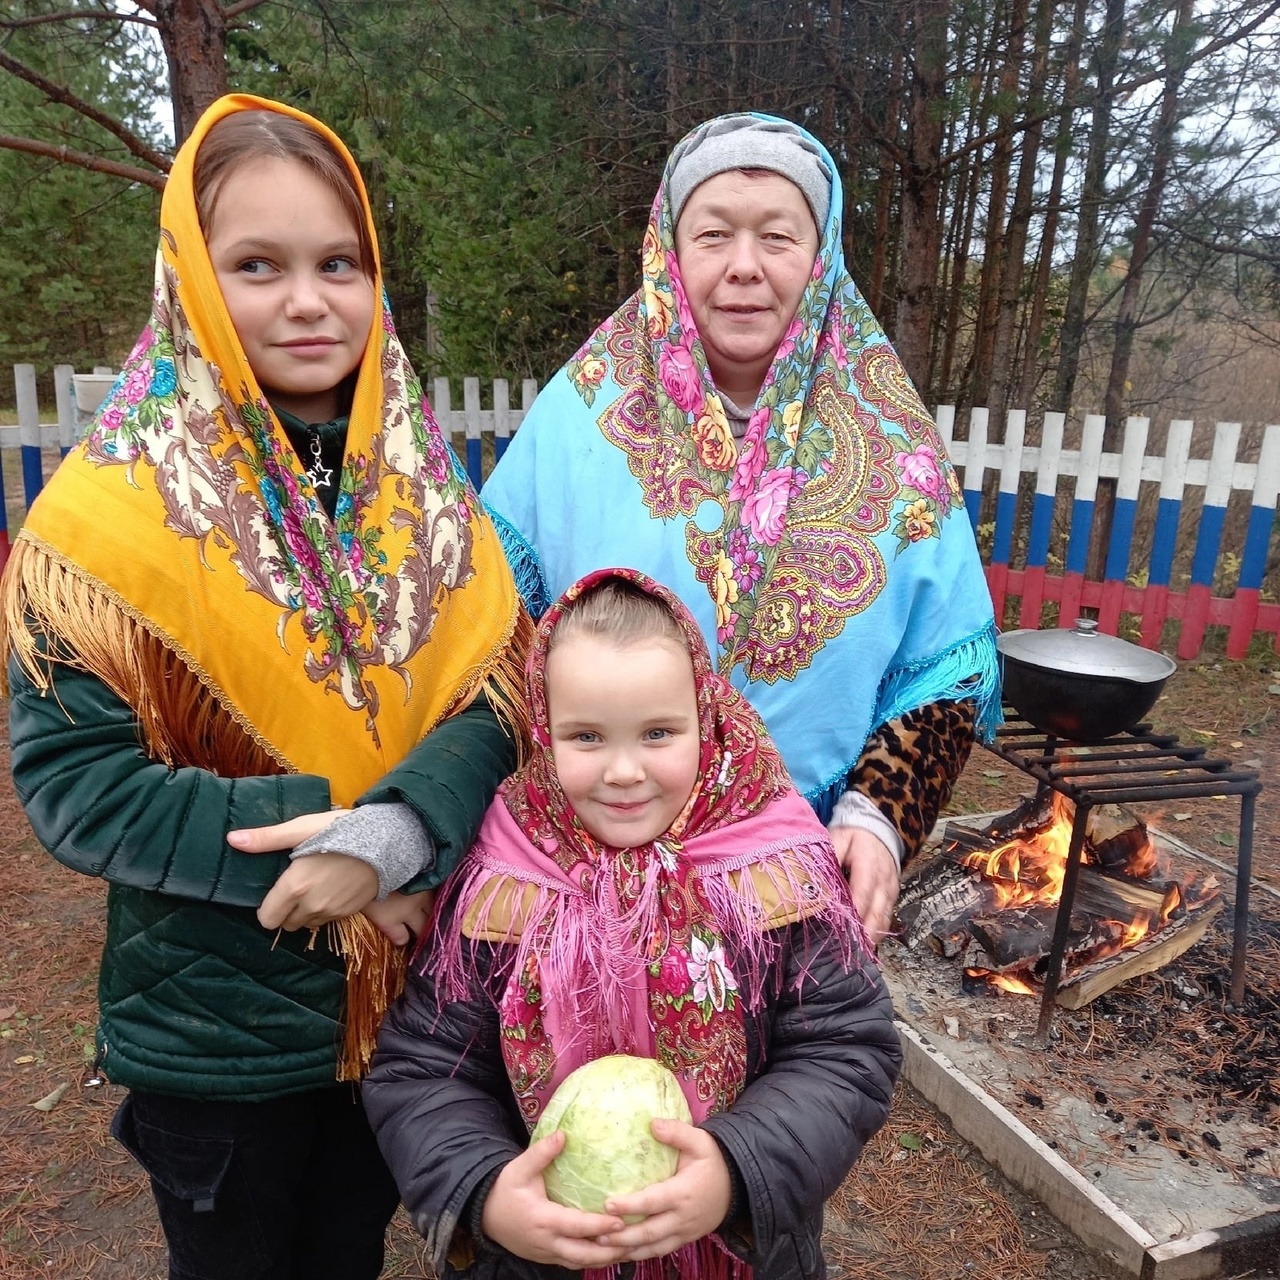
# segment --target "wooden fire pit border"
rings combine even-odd
[[[1229,1226],[1162,1243],[1056,1153],[1030,1129],[974,1083],[928,1038],[900,1019],[897,1023],[904,1050],[903,1077],[945,1116],[958,1134],[1016,1185],[1039,1201],[1082,1242],[1113,1264],[1117,1274],[1144,1280],[1207,1280],[1254,1266],[1272,1265],[1280,1252],[1280,1213],[1269,1213]],[[1160,830],[1159,837],[1193,857],[1234,875],[1234,869]],[[885,974],[897,1007],[905,1007],[904,996],[891,972]],[[1251,888],[1280,899],[1280,891],[1255,879]],[[967,821],[991,820],[996,814],[964,815]],[[946,822],[940,822],[934,836],[939,836]]]
[[[1145,1280],[1208,1280],[1252,1266],[1272,1265],[1280,1249],[1280,1213],[1266,1214],[1238,1224],[1166,1242],[1159,1241],[1063,1159],[1025,1125],[970,1080],[934,1044],[901,1019],[897,1023],[904,1049],[903,1077],[946,1117],[957,1133],[1014,1183],[1037,1199],[1084,1244],[1110,1261],[1118,1274]]]

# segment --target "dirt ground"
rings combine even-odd
[[[131,1280],[165,1275],[164,1252],[142,1173],[108,1135],[108,1123],[121,1094],[113,1085],[90,1087],[97,957],[103,929],[103,886],[58,867],[35,843],[8,782],[7,744],[0,744],[0,1078],[0,1273],[8,1280]],[[892,1116],[830,1205],[826,1249],[834,1279],[873,1276],[896,1280],[1095,1280],[1110,1274],[1105,1264],[1080,1247],[1041,1205],[1012,1189],[951,1131],[946,1121],[905,1086],[900,1088]],[[1181,665],[1153,714],[1155,726],[1259,770],[1267,787],[1280,781],[1280,657],[1261,651],[1244,664],[1209,658]],[[1179,803],[1177,812],[1148,816],[1184,841],[1231,863],[1234,855],[1238,800]],[[949,812],[1002,811],[1027,789],[1027,782],[987,751],[978,750],[964,773]],[[1258,878],[1280,886],[1280,816],[1265,793],[1256,813],[1255,866]],[[386,1277],[426,1275],[418,1241],[402,1218],[391,1231]],[[1241,1274],[1259,1278],[1277,1273],[1257,1270]]]

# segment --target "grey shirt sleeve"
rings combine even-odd
[[[884,816],[872,800],[859,791],[849,787],[836,803],[828,826],[832,829],[853,827],[865,830],[880,839],[895,859],[900,870],[903,862],[904,844],[898,831]]]
[[[382,901],[391,893],[434,865],[436,851],[425,826],[411,807],[402,801],[363,805],[340,815],[325,829],[297,846],[290,855],[291,859],[324,852],[338,853],[363,861],[376,871],[379,884],[378,901]]]

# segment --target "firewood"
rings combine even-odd
[[[948,936],[973,915],[989,909],[995,901],[993,886],[968,869],[952,865],[946,873],[931,878],[932,892],[899,906],[896,914],[897,926],[901,940],[909,948],[933,936],[940,940]]]
[[[1096,917],[1106,919],[1131,920],[1139,910],[1145,912],[1158,921],[1167,909],[1171,910],[1178,903],[1180,895],[1177,884],[1166,882],[1148,885],[1129,879],[1101,874],[1090,868],[1082,868],[1077,883],[1073,907]]]
[[[1086,829],[1086,838],[1098,865],[1108,870],[1145,875],[1154,864],[1155,852],[1145,822],[1122,805],[1108,804],[1099,806],[1090,812]]]
[[[993,819],[981,830],[981,834],[987,837],[992,848],[1015,835],[1025,836],[1048,827],[1053,821],[1053,793],[1049,791],[1038,792],[1024,796],[1012,810]]]
[[[1034,970],[1038,962],[1048,956],[1051,950],[1057,915],[1057,906],[1008,909],[993,916],[975,918],[969,922],[969,930],[992,958],[994,971]],[[1098,920],[1083,913],[1072,912],[1066,944],[1067,958],[1091,953],[1123,936],[1123,928],[1114,922]]]
[[[1057,1004],[1068,1009],[1078,1009],[1117,985],[1132,978],[1156,971],[1190,948],[1204,933],[1213,919],[1223,908],[1223,900],[1216,899],[1199,911],[1128,948],[1102,960],[1064,981],[1055,998]]]

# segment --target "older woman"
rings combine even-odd
[[[761,711],[801,791],[830,827],[855,899],[875,939],[888,929],[903,860],[919,850],[978,734],[991,731],[998,715],[993,612],[953,468],[914,387],[844,266],[841,248],[842,187],[831,156],[811,135],[787,121],[739,113],[702,124],[676,146],[667,164],[643,244],[643,287],[597,330],[545,389],[484,490],[526,598],[537,612],[593,566],[630,565],[671,586],[695,613],[720,667]]]

